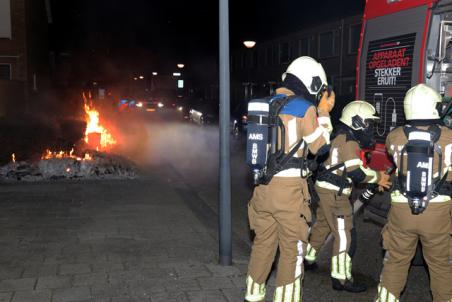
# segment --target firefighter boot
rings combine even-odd
[[[306,260],[304,260],[304,270],[307,271],[316,271],[318,268],[318,266],[316,262],[310,262]]]
[[[334,290],[341,291],[345,291],[353,293],[358,293],[363,292],[367,290],[367,286],[364,284],[358,283],[356,282],[352,279],[342,280],[334,278],[330,278],[332,279],[332,286]]]
[[[318,269],[318,266],[316,262],[317,254],[316,256],[317,252],[311,245],[312,244],[308,244],[307,249],[307,253],[304,258],[304,270],[307,271],[313,271]]]
[[[246,290],[245,301],[248,302],[261,302],[265,301],[266,290],[265,285],[266,284],[259,284],[254,281],[251,276],[248,276],[246,280],[247,289]]]
[[[332,257],[331,268],[331,272],[332,286],[334,290],[342,291],[344,290],[349,292],[356,293],[362,292],[367,290],[367,287],[363,284],[358,283],[354,282],[352,275],[352,261],[350,256],[345,252],[343,252],[338,255]]]

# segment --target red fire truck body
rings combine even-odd
[[[387,134],[394,128],[405,124],[403,108],[403,99],[407,90],[418,83],[426,83],[440,92],[443,97],[451,97],[452,75],[452,15],[452,0],[367,0],[362,24],[361,39],[356,68],[356,98],[369,101],[374,105],[381,118],[380,122],[375,128],[375,136],[377,140],[376,150],[372,154],[370,166],[377,169],[383,170],[392,165],[386,154],[384,144]]]

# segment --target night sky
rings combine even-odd
[[[52,46],[57,52],[66,51],[75,56],[85,57],[89,56],[108,57],[112,60],[126,62],[131,66],[142,66],[148,64],[172,65],[177,61],[191,61],[206,57],[216,57],[218,52],[218,0],[200,1],[174,0],[170,1],[130,0],[82,0],[64,1],[52,0],[53,25]],[[326,0],[322,1],[288,0],[273,1],[267,0],[230,0],[230,14],[231,48],[241,47],[241,42],[245,39],[264,40],[308,26],[337,19],[341,17],[362,13],[365,0]]]

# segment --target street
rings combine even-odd
[[[156,117],[145,122],[127,127],[130,134],[129,142],[141,142],[128,147],[127,155],[136,161],[140,168],[140,177],[134,180],[52,181],[29,183],[0,183],[0,301],[153,301],[243,301],[245,278],[251,242],[247,219],[246,206],[252,191],[251,182],[244,160],[244,141],[240,139],[231,141],[232,208],[233,230],[233,267],[218,267],[217,209],[218,175],[218,126],[200,126],[173,120],[165,122],[162,118]],[[304,301],[371,301],[375,295],[382,261],[380,242],[380,226],[364,221],[361,216],[356,219],[358,234],[358,250],[354,260],[354,275],[370,287],[366,293],[356,295],[332,291],[329,276],[329,262],[330,246],[325,247],[319,257],[319,271],[306,273],[304,284]],[[431,301],[427,273],[423,267],[412,267],[406,291],[400,301]],[[274,271],[269,281],[267,301],[271,301],[274,284]],[[139,138],[131,137],[137,133],[139,128]]]

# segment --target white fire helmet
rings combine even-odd
[[[375,108],[369,103],[365,101],[360,100],[356,100],[351,102],[344,107],[340,120],[343,123],[355,130],[361,130],[367,128],[369,120],[379,120],[379,118],[376,114]]]
[[[303,56],[294,60],[288,67],[285,73],[283,73],[282,78],[283,82],[285,79],[288,72],[298,78],[304,85],[306,87],[310,94],[317,96],[324,86],[328,86],[326,74],[321,64],[314,59],[308,56]]]
[[[425,84],[421,83],[411,88],[406,94],[404,100],[404,111],[406,120],[417,120],[436,119],[440,118],[437,108],[437,104],[442,102],[440,94],[432,88]]]

